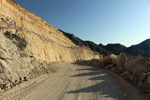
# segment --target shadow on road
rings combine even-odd
[[[77,90],[69,91],[67,93],[94,93],[98,95],[100,95],[106,99],[106,98],[112,98],[116,100],[128,100],[125,96],[111,77],[108,73],[108,72],[103,70],[99,70],[99,68],[97,67],[89,67],[91,68],[87,67],[88,68],[83,67],[83,69],[78,69],[75,71],[80,71],[80,73],[78,74],[76,74],[69,77],[85,77],[89,76],[88,81],[89,83],[89,80],[94,83],[95,83],[94,85],[87,87],[82,88]],[[111,99],[107,99],[109,100]]]

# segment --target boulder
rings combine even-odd
[[[112,59],[112,64],[116,64],[117,58],[118,56],[114,54],[112,54],[108,56]]]
[[[124,64],[127,59],[126,55],[124,53],[120,53],[118,57],[117,56],[116,64],[119,68],[120,67],[124,66]]]
[[[133,57],[131,58],[124,62],[126,63],[124,65],[126,69],[130,68],[130,67],[135,65],[136,64],[141,60],[145,58],[144,57],[140,55],[139,55],[135,57]]]
[[[139,74],[142,73],[147,72],[148,68],[147,70],[148,66],[147,68],[148,65],[146,64],[140,63],[145,60],[143,56],[139,55],[135,57],[133,57],[131,58],[126,61],[124,65],[126,69],[127,70],[135,74]]]

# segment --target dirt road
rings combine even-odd
[[[109,71],[101,70],[98,69],[93,67],[80,65],[67,63],[57,63],[57,64],[52,65],[56,67],[50,67],[49,70],[52,73],[39,79],[32,80],[29,82],[23,83],[23,85],[21,86],[17,86],[20,88],[17,90],[14,88],[10,90],[6,95],[6,93],[2,94],[1,99],[4,100],[138,100],[133,98],[128,98],[130,94],[130,89],[128,91],[124,91],[117,83],[116,79],[114,81],[114,77],[115,78],[119,77],[111,74]],[[124,80],[120,78],[118,82],[124,82]],[[139,100],[146,100],[146,99],[138,97]],[[136,95],[137,94],[133,95],[136,96]]]

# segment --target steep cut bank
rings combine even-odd
[[[1,17],[0,15],[1,28],[0,32],[3,33],[8,32],[11,34],[17,35],[18,37],[23,38],[26,42],[25,46],[22,49],[28,53],[28,54],[33,56],[37,59],[41,61],[53,62],[54,61],[75,61],[81,59],[87,59],[98,58],[98,55],[95,55],[95,53],[89,49],[85,47],[80,47],[76,45],[73,43],[58,30],[54,27],[36,15],[32,13],[25,9],[21,6],[12,0],[0,0],[0,11]]]
[[[81,47],[76,45],[66,37],[61,32],[51,25],[36,15],[30,12],[12,0],[0,0],[0,91],[3,90],[8,89],[27,80],[38,76],[47,72],[45,68],[46,68],[46,64],[52,62],[73,62],[79,60],[98,59],[100,55],[97,53],[92,51],[87,47]]]

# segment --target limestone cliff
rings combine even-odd
[[[25,43],[24,41],[25,44],[19,44],[24,46],[20,48],[25,50],[28,54],[33,56],[37,59],[41,61],[53,62],[54,61],[75,61],[80,59],[84,59],[86,60],[94,58],[99,58],[98,55],[95,55],[94,52],[89,49],[85,47],[82,47],[82,48],[78,46],[73,43],[58,30],[56,28],[49,24],[47,22],[36,15],[30,12],[12,0],[0,0],[0,15],[1,13],[0,19],[1,27],[0,25],[1,30],[0,31],[1,33],[10,32],[11,34],[19,36],[19,37],[24,39]]]

